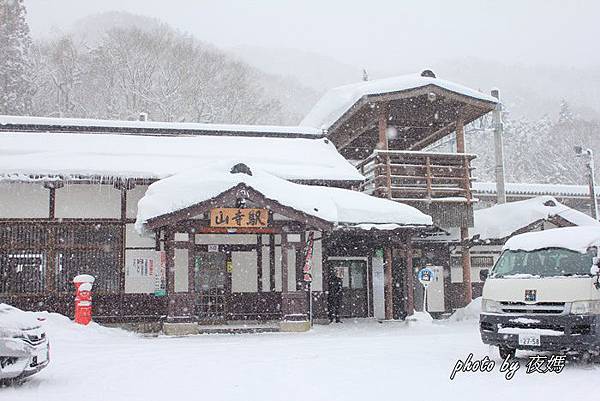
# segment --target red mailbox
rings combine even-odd
[[[92,319],[92,297],[91,293],[93,284],[95,280],[93,276],[85,274],[76,276],[73,280],[73,282],[76,288],[75,299],[75,323],[86,325],[89,324]]]

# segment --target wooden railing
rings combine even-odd
[[[450,201],[471,203],[472,199],[471,188],[471,160],[476,157],[470,154],[388,150],[384,151],[376,150],[371,156],[357,164],[358,170],[367,178],[361,187],[362,191],[377,196],[400,201]]]

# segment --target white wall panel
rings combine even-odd
[[[144,196],[148,186],[144,185],[138,185],[131,190],[127,190],[126,214],[127,218],[137,218],[137,205],[140,199]]]
[[[157,245],[153,236],[140,236],[135,229],[134,224],[126,224],[126,247],[141,247],[153,248]]]
[[[288,249],[288,292],[292,292],[296,291],[296,250],[293,246]]]
[[[174,249],[174,288],[175,292],[189,292],[188,262],[188,256],[189,252],[188,249]]]
[[[262,292],[269,292],[270,290],[270,246],[263,246],[262,249]]]
[[[120,191],[116,189],[111,185],[81,184],[72,184],[56,190],[56,203],[55,214],[57,218],[113,218],[117,219],[121,217],[121,202]]]
[[[231,279],[232,292],[257,292],[258,288],[257,281],[257,251],[247,251],[245,252],[232,252],[231,255],[233,265],[233,269]]]
[[[195,243],[198,244],[257,244],[257,238],[258,238],[256,234],[195,234]]]
[[[0,218],[49,218],[49,190],[45,188],[39,183],[4,183],[0,185]]]
[[[372,280],[373,302],[373,306],[374,314],[375,318],[380,319],[385,319],[384,302],[384,262],[383,257],[372,257]]]

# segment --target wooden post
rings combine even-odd
[[[393,320],[393,288],[392,265],[392,250],[389,246],[385,248],[385,295],[385,320]]]
[[[45,289],[47,294],[51,294],[55,292],[56,288],[56,270],[57,266],[56,255],[56,230],[52,227],[48,233],[48,245],[47,260],[52,262],[47,264],[45,275]],[[49,220],[55,220],[56,198],[56,189],[53,183],[47,183],[43,186],[49,190]]]
[[[414,282],[413,278],[414,274],[413,267],[413,257],[412,242],[409,236],[406,247],[406,274],[405,278],[406,286],[406,312],[407,316],[414,315]]]
[[[304,291],[290,291],[288,284],[288,271],[289,265],[288,252],[288,248],[294,248],[289,246],[287,235],[289,234],[284,232],[282,235],[281,245],[282,257],[281,265],[282,271],[281,315],[281,320],[279,325],[281,331],[306,331],[310,329],[310,323],[308,320],[308,300]],[[296,289],[297,284],[294,282],[294,289]],[[296,254],[298,261],[298,254]]]
[[[378,135],[379,149],[384,150],[388,150],[389,148],[387,133],[389,113],[388,105],[384,103],[385,104],[380,104],[379,110],[378,121]]]
[[[379,109],[378,128],[378,138],[379,146],[378,146],[380,150],[388,151],[389,147],[387,131],[388,127],[389,111],[389,106],[386,102],[386,104],[381,104]],[[386,183],[386,194],[388,199],[392,199],[391,186],[392,185],[391,178],[391,174],[390,157],[387,152],[385,155]]]
[[[276,249],[275,244],[275,234],[270,234],[269,237],[269,280],[270,284],[269,291],[272,292],[276,292],[275,279],[276,270],[275,265],[275,254],[276,256],[275,249]]]
[[[472,299],[471,270],[470,253],[470,249],[468,245],[469,237],[469,231],[467,226],[461,226],[460,229],[462,248],[463,283],[464,287],[464,299],[465,305],[469,304]],[[457,153],[466,153],[464,130],[464,121],[460,117],[456,124]],[[465,162],[465,168],[468,166]],[[470,187],[470,181],[467,186]],[[467,170],[464,174],[468,174]]]
[[[285,232],[281,234],[281,265],[282,295],[285,293],[288,293],[288,246],[287,235]]]
[[[456,143],[457,153],[465,153],[466,151],[465,141],[464,128],[464,121],[460,118],[459,118],[456,123]]]
[[[426,175],[427,195],[428,199],[432,199],[432,178],[431,161],[429,156],[427,156],[426,159]]]
[[[467,156],[464,156],[463,160],[464,176],[464,181],[465,195],[468,204],[472,204],[472,194],[470,184],[471,186],[470,164],[469,160],[468,160]]]
[[[472,300],[471,270],[470,249],[468,245],[469,235],[467,227],[461,227],[460,230],[462,246],[462,256],[463,274],[464,296],[465,305],[468,305]]]
[[[125,294],[126,266],[126,255],[127,233],[127,191],[126,186],[120,187],[121,208],[120,212],[121,216],[121,255],[120,278],[119,289],[121,294]]]

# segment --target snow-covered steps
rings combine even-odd
[[[253,323],[241,322],[237,323],[233,322],[232,323],[219,325],[212,325],[200,324],[198,325],[200,334],[236,334],[259,333],[277,332],[281,331],[277,322],[270,323]]]

